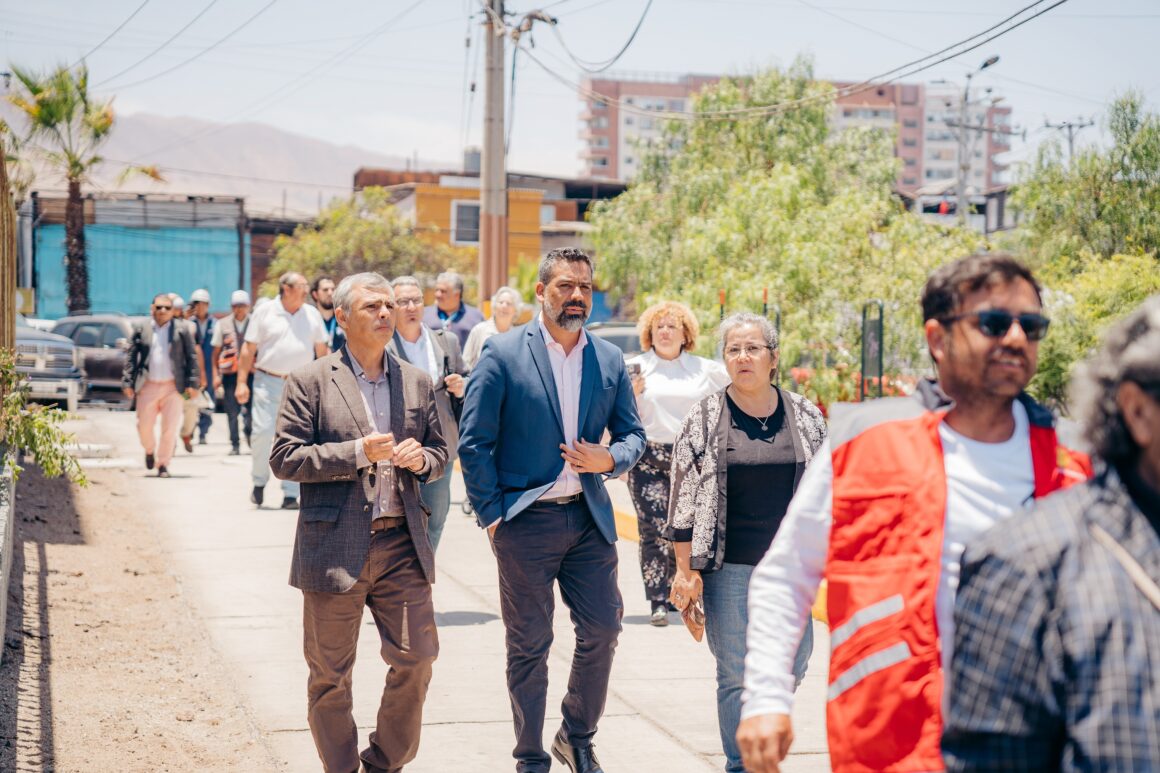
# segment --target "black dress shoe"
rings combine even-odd
[[[154,454],[146,453],[145,456],[145,465],[147,470],[152,470],[155,465],[155,458]]]
[[[263,503],[264,495],[264,487],[256,486],[252,489],[251,502],[260,507]]]
[[[170,476],[166,466],[162,465],[158,467],[158,478],[169,478]]]
[[[291,497],[285,497],[281,505],[281,509],[290,510],[295,510],[299,509],[299,502],[297,498]]]
[[[229,451],[228,455],[232,456],[236,456],[240,455],[240,450],[238,445],[233,445]]]
[[[594,753],[594,746],[590,744],[582,747],[573,747],[560,731],[554,739],[551,749],[553,756],[574,773],[604,773]]]

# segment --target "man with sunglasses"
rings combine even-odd
[[[139,437],[145,452],[145,466],[151,471],[156,464],[159,477],[169,478],[168,468],[175,449],[177,436],[183,413],[183,397],[190,400],[197,392],[199,381],[196,346],[190,327],[173,321],[174,305],[169,295],[162,292],[152,300],[152,321],[144,326],[135,326],[122,375],[123,393],[131,400],[135,398]],[[156,425],[159,415],[161,420],[160,441],[156,435]]]
[[[943,770],[940,741],[945,693],[943,675],[952,658],[954,598],[963,548],[1031,501],[1090,477],[1089,460],[1058,445],[1051,414],[1023,392],[1036,370],[1039,342],[1047,332],[1039,285],[1027,268],[1007,254],[974,254],[934,271],[923,292],[924,331],[938,379],[921,383],[914,397],[869,402],[834,418],[827,442],[806,472],[779,532],[751,580],[744,705],[738,739],[749,772],[777,771],[792,741],[793,658],[822,576],[826,577],[831,650],[827,718],[831,766],[835,772]]]

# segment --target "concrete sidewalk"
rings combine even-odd
[[[196,614],[202,621],[268,746],[288,771],[318,771],[319,764],[305,720],[306,667],[302,657],[301,594],[286,583],[297,512],[269,509],[282,501],[276,480],[266,488],[267,509],[256,509],[250,502],[250,456],[229,457],[224,416],[216,415],[208,446],[196,446],[194,455],[179,449],[167,481],[146,476],[131,413],[84,411],[84,420],[69,424],[81,442],[112,443],[114,454],[93,464],[140,470],[143,495],[136,505],[151,512],[159,540]],[[460,508],[465,492],[458,472],[452,487],[452,507],[437,559],[438,577],[434,590],[441,647],[425,711],[424,734],[418,758],[406,769],[412,773],[513,771],[511,710],[504,682],[504,629],[499,617],[496,570],[486,537]],[[724,769],[716,718],[714,663],[705,643],[696,644],[675,617],[667,629],[650,627],[634,542],[618,542],[625,617],[606,710],[596,741],[599,757],[607,771],[711,771]],[[795,719],[796,741],[785,771],[829,771],[823,730],[827,640],[825,626],[815,623],[815,653],[798,698]],[[376,629],[367,615],[355,672],[355,714],[364,743],[376,710],[387,666],[379,659]],[[555,733],[574,640],[566,608],[558,601],[545,746]],[[623,482],[613,482],[614,498],[620,508],[632,513]]]

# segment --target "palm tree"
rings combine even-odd
[[[27,124],[21,147],[39,157],[67,180],[68,194],[65,219],[67,303],[70,313],[89,311],[88,269],[86,261],[83,202],[80,185],[88,181],[91,173],[103,160],[97,151],[109,136],[114,123],[112,100],[99,101],[90,97],[88,67],[82,64],[74,69],[62,65],[44,75],[12,65],[11,70],[19,88],[7,99],[20,110]],[[157,169],[141,167],[128,170],[144,173],[159,180]]]

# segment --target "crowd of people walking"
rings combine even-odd
[[[178,299],[163,293],[152,300],[151,320],[133,336],[123,382],[135,405],[146,466],[167,477],[179,436],[188,451],[209,426],[196,395],[216,391],[224,399],[232,455],[244,436],[253,454],[251,501],[261,507],[271,472],[282,483],[282,507],[299,510],[290,582],[302,591],[307,717],[324,771],[400,771],[418,752],[427,687],[440,649],[431,594],[439,545],[451,505],[450,470],[458,458],[471,510],[497,562],[517,773],[543,773],[557,760],[574,773],[602,773],[593,742],[603,713],[623,617],[609,479],[625,477],[638,524],[640,574],[654,627],[679,618],[715,658],[718,725],[726,771],[778,772],[793,744],[792,706],[815,646],[811,613],[823,588],[829,656],[825,723],[834,771],[1160,770],[1160,585],[1160,297],[1151,298],[1116,325],[1076,376],[1072,409],[1083,425],[1083,450],[1061,444],[1053,414],[1027,394],[1049,326],[1037,277],[1014,256],[973,254],[935,270],[918,300],[934,372],[909,396],[831,407],[828,422],[817,405],[779,383],[780,331],[765,316],[740,311],[722,319],[715,333],[719,360],[703,357],[698,316],[675,299],[656,303],[638,315],[640,354],[625,358],[617,347],[585,329],[593,307],[594,263],[583,250],[552,249],[540,263],[530,321],[518,290],[503,286],[490,298],[489,316],[464,301],[464,278],[450,271],[435,278],[433,305],[424,306],[424,282],[413,276],[279,277],[279,296],[252,309],[246,291],[231,295],[231,313],[214,321],[206,290],[193,292],[189,322],[174,314]],[[350,695],[362,607],[372,611],[389,671],[374,729],[360,748]],[[548,673],[557,591],[570,613],[577,637],[558,727],[545,749]]]

